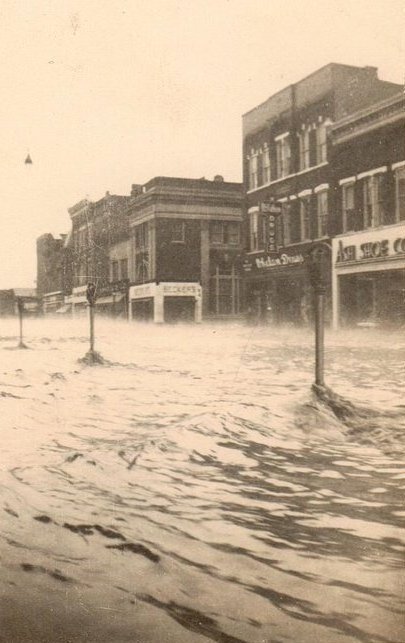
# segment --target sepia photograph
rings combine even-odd
[[[2,259],[0,273],[0,643],[405,643],[405,3],[399,0],[0,0],[0,174]]]

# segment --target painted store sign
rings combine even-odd
[[[359,243],[345,243],[343,239],[337,240],[335,261],[336,265],[354,262],[368,261],[376,259],[394,258],[405,254],[405,237],[396,236],[393,238],[372,239]]]

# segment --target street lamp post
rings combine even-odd
[[[310,281],[314,294],[315,339],[315,387],[325,388],[324,375],[324,316],[326,285],[326,277],[331,256],[331,247],[325,242],[318,242],[313,245],[310,250],[307,257],[307,264]]]

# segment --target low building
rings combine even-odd
[[[405,96],[401,92],[390,98],[373,105],[335,123],[332,132],[332,159],[335,169],[335,237],[333,241],[332,266],[333,322],[335,327],[355,325],[375,325],[396,326],[405,324]]]
[[[242,310],[242,286],[241,269],[243,245],[242,232],[242,186],[238,183],[225,182],[221,176],[216,176],[214,180],[165,177],[157,177],[142,186],[135,186],[128,209],[129,217],[131,252],[129,271],[130,284],[129,293],[129,315],[131,319],[162,321],[200,321],[204,319],[234,319],[240,317]]]

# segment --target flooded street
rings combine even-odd
[[[311,394],[313,375],[312,335],[309,331],[255,326],[175,326],[131,325],[97,320],[97,347],[107,362],[93,368],[77,362],[88,349],[86,319],[73,321],[26,321],[26,342],[31,350],[13,350],[17,343],[15,321],[1,322],[0,396],[2,445],[0,461],[0,641],[6,643],[51,643],[106,642],[172,643],[214,641],[222,643],[402,642],[404,637],[405,346],[405,334],[383,334],[371,329],[327,334],[326,383],[361,409],[358,417],[345,424]]]

